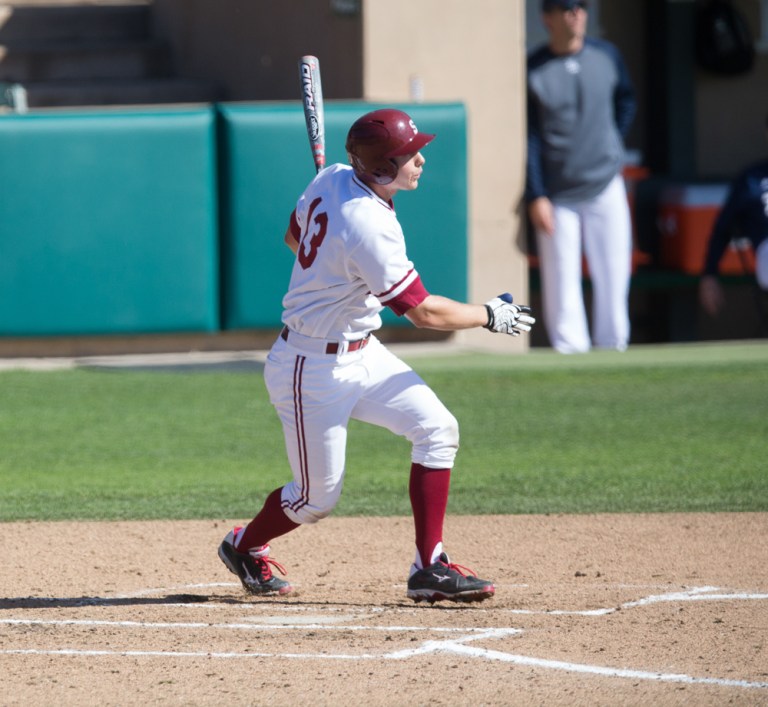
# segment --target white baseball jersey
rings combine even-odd
[[[431,469],[451,469],[459,443],[458,422],[421,378],[369,333],[381,326],[380,311],[387,305],[400,316],[429,296],[406,252],[405,241],[392,204],[382,200],[345,165],[335,164],[319,172],[300,198],[291,219],[291,232],[300,244],[284,303],[283,320],[286,326],[268,354],[264,374],[269,396],[282,422],[293,480],[282,488],[281,506],[288,518],[297,523],[313,523],[328,515],[340,498],[345,472],[347,425],[351,418],[386,428],[412,442],[411,461]]]
[[[380,312],[385,305],[400,315],[422,301],[427,295],[413,264],[407,257],[403,233],[392,204],[384,201],[356,177],[351,167],[335,163],[321,171],[299,199],[291,221],[292,233],[300,245],[287,293],[283,301],[283,322],[293,331],[306,336],[340,341],[360,339],[381,326]]]

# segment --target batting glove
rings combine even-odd
[[[524,305],[517,305],[512,303],[513,299],[511,294],[505,293],[494,298],[485,304],[488,315],[488,322],[484,327],[494,332],[503,333],[518,337],[522,332],[529,332],[536,319],[530,316],[531,308]]]

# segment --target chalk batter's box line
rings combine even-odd
[[[618,606],[581,610],[550,609],[546,610],[512,609],[490,609],[494,612],[505,612],[518,615],[542,615],[595,616],[612,614],[618,611],[660,603],[754,600],[758,601],[768,599],[768,593],[736,591],[729,591],[713,586],[703,586],[651,595],[622,603]],[[117,598],[124,599],[159,594],[165,594],[186,589],[234,586],[241,586],[235,583],[217,583],[215,584],[200,584],[186,585],[173,588],[143,590],[129,595],[122,595]],[[182,604],[186,606],[199,606],[205,608],[223,607],[230,608],[232,605],[213,602]],[[262,608],[257,602],[238,605],[242,608]],[[301,611],[307,609],[286,604],[285,611]],[[424,609],[410,607],[402,610],[410,614]],[[473,611],[484,611],[483,608],[473,607]],[[386,611],[394,611],[390,608]]]
[[[661,603],[731,601],[760,601],[768,599],[768,593],[723,590],[712,585],[651,595],[610,607],[580,610],[564,609],[505,609],[472,607],[472,613],[507,613],[515,615],[565,616],[595,616],[606,615],[619,611]],[[235,583],[201,583],[162,588],[150,588],[112,597],[83,597],[79,600],[60,597],[30,597],[18,599],[19,604],[28,599],[38,606],[41,604],[55,606],[65,604],[70,608],[82,608],[90,606],[110,606],[116,602],[150,596],[166,595],[169,599],[174,598],[174,594],[184,590],[229,587],[240,587]],[[308,607],[287,603],[281,606],[270,604],[269,610],[297,613],[311,611],[354,613],[403,613],[414,614],[429,610],[424,607],[364,607],[349,605],[342,607],[316,606]],[[181,600],[162,602],[165,608],[175,607],[211,609],[215,608],[232,609],[233,604],[196,599],[187,601]],[[265,609],[265,604],[254,602],[243,602],[236,605],[236,609]]]
[[[241,624],[224,624],[172,622],[106,621],[82,619],[43,620],[6,618],[0,620],[0,625],[95,626],[113,626],[126,628],[247,630],[270,631],[310,630],[317,631],[366,631],[440,633],[458,637],[425,641],[417,648],[374,654],[280,653],[231,653],[155,651],[122,651],[59,649],[45,650],[32,648],[0,650],[0,655],[38,655],[94,657],[106,656],[234,659],[253,658],[270,658],[312,660],[403,660],[429,654],[451,654],[536,668],[604,677],[693,685],[709,685],[747,689],[768,690],[768,683],[708,677],[704,678],[674,673],[663,673],[552,660],[492,650],[468,644],[484,639],[499,639],[520,634],[522,630],[511,628],[485,628],[481,629],[448,627],[331,625],[319,623]],[[762,600],[768,599],[768,594],[743,592],[723,592],[716,587],[694,587],[684,591],[653,595],[621,604],[623,609],[647,606],[663,602]],[[510,613],[593,616],[611,613],[620,609],[614,608],[579,611],[558,610],[550,611],[509,610]],[[196,603],[183,606],[201,606]],[[193,585],[199,588],[206,585]]]
[[[307,630],[320,631],[358,631],[411,632],[453,634],[457,637],[425,641],[418,647],[386,653],[344,654],[252,653],[148,651],[129,650],[125,651],[62,649],[14,649],[0,650],[0,655],[35,655],[97,657],[104,656],[227,659],[266,658],[313,660],[402,660],[428,654],[451,654],[543,669],[607,677],[691,685],[708,685],[747,689],[768,690],[768,682],[761,682],[663,673],[557,661],[487,649],[470,644],[485,639],[500,639],[521,634],[522,630],[511,628],[467,628],[445,627],[329,625],[320,623],[260,624],[161,622],[109,621],[67,619],[49,620],[7,618],[0,620],[0,625],[116,626],[125,628],[246,630],[273,631]],[[756,600],[768,600],[768,594],[740,592],[723,593],[716,587],[696,587],[683,591],[650,596],[622,604],[622,608],[642,607],[662,602]],[[524,612],[523,613],[593,615],[595,611],[608,614],[617,608],[600,610]],[[509,610],[517,614],[524,610]]]
[[[747,689],[768,690],[768,683],[710,677],[704,678],[680,674],[671,674],[558,661],[491,650],[467,644],[485,639],[498,639],[521,633],[520,629],[502,628],[490,628],[473,630],[449,628],[347,626],[329,626],[321,624],[312,626],[312,630],[352,630],[369,631],[373,629],[389,631],[441,631],[465,634],[453,639],[424,641],[419,647],[385,653],[344,654],[193,652],[128,650],[124,651],[61,649],[46,650],[38,649],[18,649],[0,650],[0,655],[23,655],[89,657],[157,657],[211,659],[282,659],[354,661],[379,660],[403,660],[431,654],[450,654],[542,669],[606,677],[692,685],[706,685]],[[218,628],[257,629],[263,631],[306,630],[309,626],[234,624],[215,625],[194,623],[185,625],[194,628]],[[124,622],[53,620],[46,621],[6,619],[1,623],[42,624],[113,625],[122,627],[126,624],[142,626],[141,622]],[[151,626],[158,628],[184,626],[184,624],[156,624]]]
[[[131,628],[213,628],[225,630],[331,630],[450,633],[483,634],[490,629],[471,627],[386,626],[370,625],[345,625],[303,622],[258,624],[254,623],[166,622],[147,622],[80,619],[65,619],[51,620],[16,618],[0,619],[0,625],[103,626],[111,626]],[[617,607],[583,610],[548,610],[502,609],[498,611],[519,615],[549,615],[598,616],[632,608],[648,606],[659,603],[714,601],[755,601],[768,600],[768,593],[722,592],[717,586],[692,587],[684,591],[653,595],[626,602]],[[186,604],[166,604],[167,606],[201,607],[198,603]],[[521,634],[520,629],[491,629]],[[257,604],[247,604],[246,607],[264,607]],[[211,585],[186,585],[199,588]],[[286,620],[274,617],[276,622]],[[294,611],[305,607],[293,607]],[[214,604],[214,606],[232,606]],[[409,609],[409,614],[415,610]],[[160,590],[146,590],[154,592]]]

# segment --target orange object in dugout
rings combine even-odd
[[[661,235],[660,262],[663,267],[678,270],[694,275],[701,274],[704,264],[710,235],[716,219],[728,193],[728,184],[678,185],[667,187],[660,197],[658,216]],[[719,272],[724,275],[754,274],[755,256],[748,239],[740,239],[731,242],[721,260]]]

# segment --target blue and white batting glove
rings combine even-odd
[[[529,332],[536,319],[530,315],[531,307],[513,304],[512,294],[504,293],[494,298],[485,304],[488,315],[488,321],[484,327],[494,332],[503,333],[513,336],[518,336],[524,332]]]

